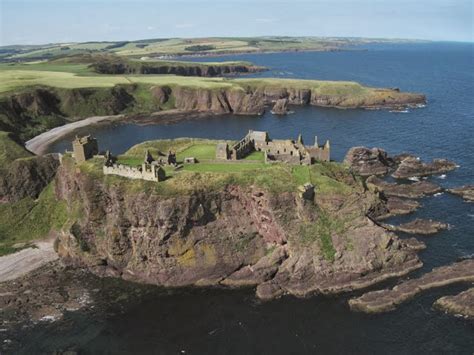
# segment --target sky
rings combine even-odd
[[[0,45],[120,40],[180,37],[200,37],[219,36],[224,37],[269,35],[392,38],[421,39],[451,41],[473,41],[474,0],[262,0],[135,0],[0,0]]]

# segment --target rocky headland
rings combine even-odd
[[[250,63],[243,62],[213,63],[215,64],[205,63],[199,63],[172,61],[133,61],[120,58],[96,60],[90,67],[97,73],[102,74],[124,75],[131,74],[155,74],[153,75],[161,74],[185,76],[213,77],[224,76],[233,76],[243,74],[250,74],[264,71],[269,69],[263,67],[254,65]]]
[[[153,85],[141,83],[117,85],[109,88],[78,88],[70,89],[50,87],[27,87],[16,93],[5,93],[0,96],[0,130],[14,133],[23,142],[52,128],[88,117],[124,114],[128,116],[175,109],[185,112],[216,114],[262,115],[268,105],[282,99],[290,105],[309,105],[342,108],[387,108],[413,106],[425,103],[425,95],[406,93],[391,89],[383,89],[369,88],[353,82],[330,82],[307,80],[272,79],[214,79],[211,83],[204,78],[195,78],[188,84],[171,76],[159,79],[160,84]]]
[[[384,207],[373,211],[370,215],[373,219],[379,221],[397,215],[411,214],[421,206],[417,199],[444,191],[441,187],[436,184],[424,180],[416,181],[417,177],[448,172],[456,168],[456,164],[445,159],[436,159],[431,163],[425,163],[410,154],[403,154],[396,156],[390,156],[385,150],[378,148],[354,147],[349,150],[344,160],[345,164],[349,165],[349,169],[355,173],[367,177],[365,183],[368,189],[378,192],[385,201]],[[426,235],[433,234],[448,228],[447,224],[429,219],[416,219],[400,225],[394,225],[383,223],[378,224],[391,231],[397,231],[412,234]],[[387,182],[383,178],[390,174],[397,179],[407,179],[413,177],[416,182]]]
[[[368,313],[376,313],[385,312],[393,310],[402,303],[412,298],[418,294],[429,289],[446,286],[452,284],[466,282],[474,282],[474,260],[470,259],[447,266],[438,267],[418,278],[405,281],[391,289],[382,290],[369,292],[357,298],[353,298],[349,302],[351,309]],[[448,302],[440,302],[444,304]]]
[[[455,163],[445,159],[435,159],[429,163],[425,163],[418,158],[410,154],[403,154],[395,156],[389,156],[387,152],[380,148],[352,147],[346,155],[344,162],[349,165],[353,171],[363,176],[369,176],[373,175],[377,176],[390,174],[397,179],[406,179],[441,174],[454,170],[457,166]],[[390,191],[390,187],[396,187],[396,190],[404,188],[396,185],[380,184],[380,180],[372,179],[373,183],[379,184],[381,188]],[[415,188],[428,189],[422,194],[430,194],[435,188],[434,186],[425,184],[412,187]]]
[[[383,202],[348,173],[333,164],[329,178],[341,187],[340,192],[317,192],[314,200],[308,201],[285,182],[286,190],[277,190],[247,181],[235,181],[216,191],[206,184],[216,176],[209,175],[205,180],[185,173],[161,183],[160,190],[153,192],[149,185],[133,184],[118,178],[100,178],[89,163],[78,169],[64,158],[55,181],[57,199],[66,201],[69,215],[77,216],[57,232],[57,251],[63,261],[69,264],[84,267],[99,275],[115,276],[129,280],[171,287],[193,285],[255,286],[258,298],[267,299],[286,294],[305,296],[315,293],[335,293],[365,287],[390,277],[403,275],[422,266],[415,252],[421,247],[410,241],[405,242],[371,221],[365,214]],[[182,178],[188,185],[185,190],[175,190]]]

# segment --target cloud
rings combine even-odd
[[[180,29],[185,28],[189,28],[194,27],[194,24],[188,23],[184,23],[180,24],[176,24],[175,27],[175,28]]]
[[[254,20],[256,21],[254,22],[261,23],[271,23],[276,22],[279,20],[275,18],[258,18]]]
[[[153,26],[147,26],[147,28],[146,29],[150,31],[157,29]]]

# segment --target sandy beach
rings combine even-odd
[[[45,153],[48,146],[57,140],[69,134],[75,130],[81,128],[91,125],[99,123],[111,122],[120,120],[124,119],[125,115],[116,115],[114,116],[97,116],[89,117],[79,121],[75,122],[69,123],[65,125],[54,128],[35,137],[31,139],[25,143],[25,147],[30,151],[35,154],[40,155]]]
[[[58,256],[54,250],[53,246],[54,242],[54,238],[49,240],[35,242],[36,248],[27,248],[12,254],[10,254],[0,257],[0,282],[16,279],[54,260],[58,259]]]
[[[124,115],[98,116],[89,117],[78,121],[69,123],[62,126],[56,127],[33,138],[25,143],[25,148],[37,155],[45,154],[49,145],[78,129],[98,124],[107,124],[112,122],[123,121],[132,122],[138,124],[167,124],[188,119],[197,119],[211,115],[213,114],[208,112],[185,111],[176,109],[156,112],[145,115],[129,116]]]

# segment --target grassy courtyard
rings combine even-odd
[[[118,159],[119,163],[134,166],[142,164],[146,149],[156,158],[160,152],[165,153],[171,149],[177,153],[178,162],[182,162],[185,157],[195,157],[200,162],[196,164],[184,164],[181,169],[165,168],[168,178],[165,182],[146,184],[150,188],[159,193],[168,193],[177,194],[196,189],[218,189],[228,184],[249,185],[258,185],[275,192],[288,191],[297,191],[299,186],[309,182],[315,185],[318,192],[326,194],[343,194],[351,192],[351,187],[339,180],[338,175],[347,175],[346,167],[338,163],[322,162],[310,166],[290,165],[283,163],[265,164],[263,152],[254,152],[245,158],[236,162],[223,162],[215,160],[215,150],[217,141],[201,139],[181,138],[183,139],[149,141],[136,145]],[[114,180],[131,181],[124,178],[108,176]],[[130,185],[139,188],[140,182],[134,182]],[[96,167],[100,169],[100,162],[96,162]],[[91,161],[90,166],[95,165]]]

